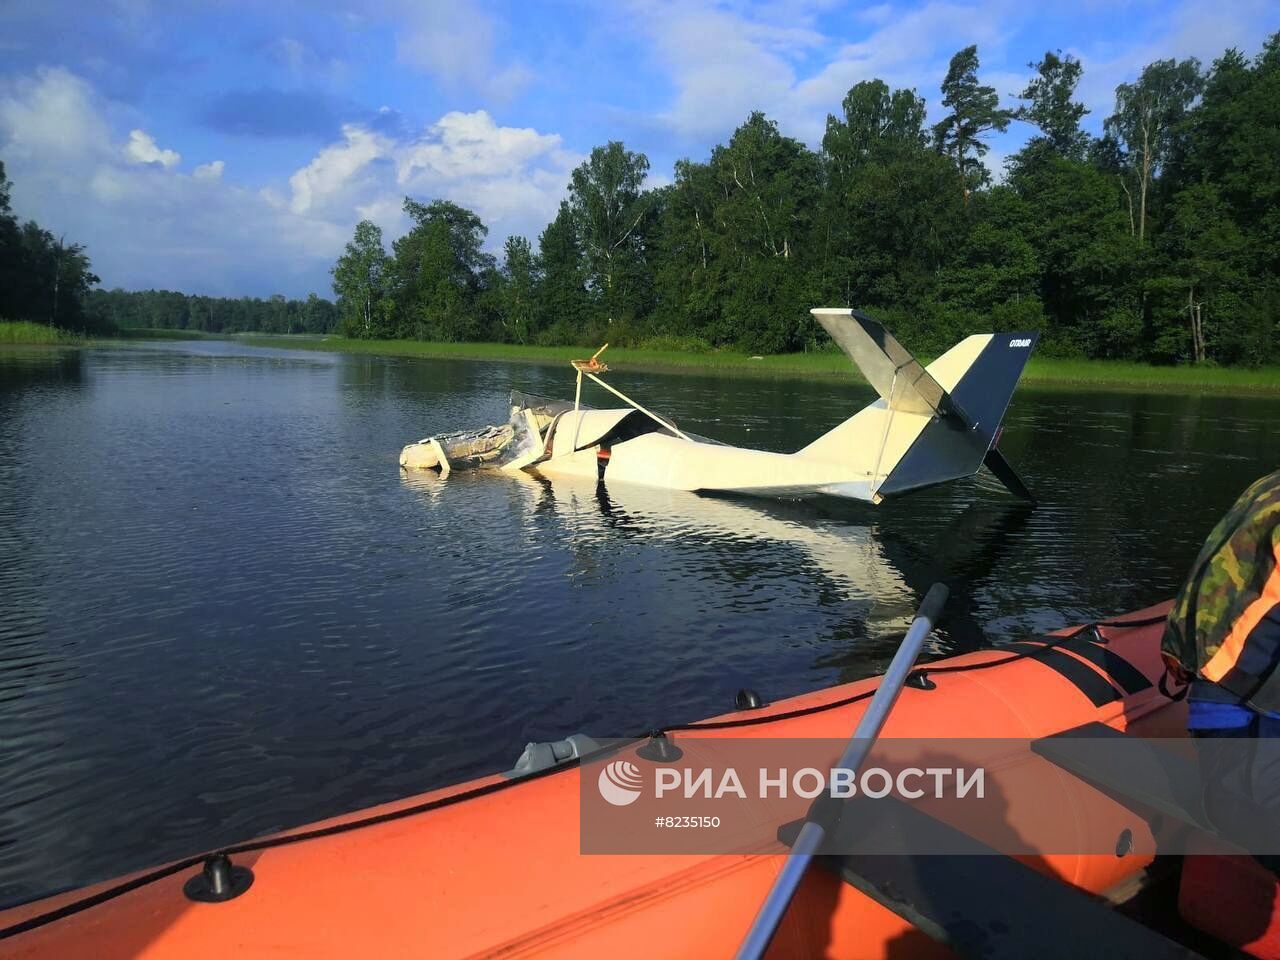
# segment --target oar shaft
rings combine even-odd
[[[838,768],[857,772],[873,745],[897,699],[928,635],[947,598],[948,591],[944,584],[934,584],[928,592],[869,704],[858,723],[852,739],[837,764]],[[756,916],[737,954],[737,960],[760,960],[764,955],[784,916],[813,856],[821,845],[826,833],[818,823],[805,820],[783,868]]]
[[[945,585],[938,583],[932,586],[928,592],[882,679],[870,703],[860,719],[850,742],[839,762],[841,768],[853,769],[861,764],[872,747],[897,699],[944,604],[949,592]]]
[[[820,846],[825,835],[824,828],[812,821],[806,821],[801,828],[783,867],[755,918],[751,928],[736,954],[737,960],[758,960],[763,957],[787,910],[814,854]]]

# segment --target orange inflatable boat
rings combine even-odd
[[[580,760],[572,758],[521,776],[494,775],[23,905],[0,913],[0,957],[33,958],[423,957],[731,957],[786,857],[775,855],[585,855],[580,852]],[[894,738],[1039,738],[1090,723],[1152,736],[1184,736],[1185,708],[1161,690],[1159,645],[1165,605],[1097,624],[929,663],[904,690],[882,734]],[[957,908],[931,909],[920,897],[910,910],[894,905],[892,879],[865,881],[815,866],[806,876],[770,948],[770,957],[906,957],[948,955],[957,942],[946,918],[981,925]],[[734,713],[666,731],[667,738],[848,738],[878,681],[871,678],[761,707],[748,695]],[[1002,859],[1028,875],[1005,892],[985,890],[989,898],[1006,899],[1043,883],[1082,903],[1130,882],[1148,866],[1140,820],[1098,793],[1101,809],[1090,812],[1090,822],[1133,840],[1112,852]],[[1128,955],[1119,940],[1092,955]],[[980,935],[999,946],[1000,924],[990,924]],[[1063,791],[1061,814],[1073,817],[1072,793]],[[1011,819],[1019,816],[1017,796],[1009,797]],[[1056,904],[1050,912],[1064,918],[1071,912]]]

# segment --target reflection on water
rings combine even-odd
[[[773,699],[882,669],[917,600],[935,578],[949,581],[953,595],[935,655],[1144,605],[1170,593],[1210,524],[1248,481],[1273,468],[1277,400],[1020,390],[1001,446],[1042,500],[1031,512],[984,480],[932,490],[878,507],[834,500],[806,504],[709,498],[642,488],[459,473],[402,477],[395,466],[401,444],[426,434],[501,419],[511,388],[552,396],[571,393],[570,372],[555,367],[334,356],[209,342],[0,354],[0,726],[6,790],[0,800],[0,903],[19,899],[510,765],[525,742],[581,731],[608,737],[725,711],[742,685]],[[858,385],[621,372],[613,380],[700,434],[766,449],[795,450],[863,406],[869,394]]]

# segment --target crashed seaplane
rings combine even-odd
[[[588,360],[571,361],[578,374],[575,400],[571,403],[513,394],[509,421],[503,425],[427,438],[404,447],[399,463],[407,470],[479,468],[534,472],[548,477],[579,476],[686,491],[794,498],[823,494],[878,503],[885,497],[969,476],[985,464],[1012,493],[1030,501],[1031,494],[995,447],[1005,409],[1038,337],[1035,331],[970,335],[926,367],[913,358],[878,321],[848,308],[815,308],[811,312],[879,394],[877,400],[795,453],[787,454],[734,447],[683,432],[675,423],[634,402],[599,377],[609,368],[598,359],[604,348]],[[584,376],[628,404],[618,409],[591,409],[580,403]]]

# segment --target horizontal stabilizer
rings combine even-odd
[[[815,308],[810,311],[892,410],[920,414],[947,414],[950,410],[946,392],[919,362],[877,321],[859,312],[846,308]]]

